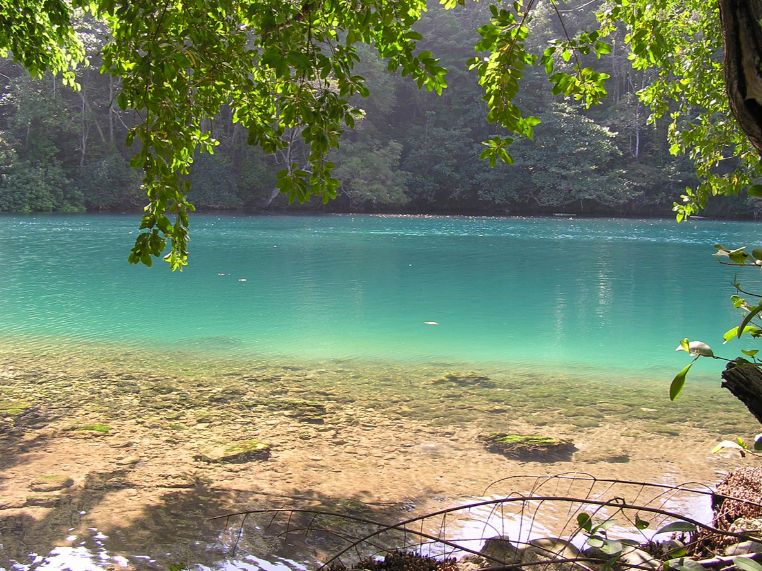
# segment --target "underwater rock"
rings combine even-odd
[[[479,438],[490,452],[499,453],[509,458],[527,461],[549,462],[570,460],[572,455],[577,449],[571,440],[544,436],[496,433],[479,436]]]
[[[234,443],[228,446],[219,448],[195,455],[194,459],[209,463],[243,463],[255,460],[264,460],[270,457],[271,447],[268,443],[253,439]]]
[[[488,377],[474,372],[452,372],[439,379],[434,380],[431,384],[435,386],[448,385],[453,387],[468,388],[494,388],[498,385]]]
[[[302,422],[314,424],[323,424],[325,421],[324,417],[327,413],[327,409],[325,405],[321,403],[313,401],[298,399],[281,399],[267,403],[270,410],[282,410],[290,417]]]
[[[37,492],[48,492],[57,491],[72,486],[74,482],[70,477],[58,474],[45,474],[39,476],[31,482],[30,487],[31,490]]]
[[[27,497],[24,507],[35,507],[50,508],[55,507],[61,503],[61,499],[58,495],[49,494],[51,495],[36,495]]]

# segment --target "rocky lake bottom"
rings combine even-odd
[[[513,493],[511,482],[489,485],[507,476],[582,472],[602,477],[676,484],[691,481],[713,483],[741,460],[709,452],[719,440],[753,434],[757,424],[741,405],[715,383],[692,382],[676,404],[668,401],[668,379],[626,379],[536,368],[438,363],[368,362],[332,360],[306,362],[178,351],[170,352],[115,345],[48,343],[7,340],[0,342],[0,569],[65,569],[59,561],[78,559],[77,569],[150,569],[188,563],[214,568],[300,568],[330,554],[337,547],[328,538],[305,535],[295,540],[269,531],[272,516],[251,516],[245,528],[210,517],[252,509],[313,508],[389,521],[437,510],[488,495]],[[572,440],[575,452],[567,458],[520,460],[488,450],[480,437],[493,432],[550,436]]]

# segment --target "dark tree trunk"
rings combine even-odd
[[[762,0],[719,0],[721,22],[725,51],[724,65],[726,86],[731,108],[740,126],[758,152],[762,155],[762,73],[759,66],[762,61],[762,29],[759,23],[762,19]]]
[[[722,374],[723,381],[721,386],[728,389],[734,396],[743,402],[760,423],[762,423],[762,371],[756,366],[743,359],[739,358],[729,363]]]
[[[761,156],[762,154],[762,26],[762,0],[719,0],[720,17],[725,50],[724,63],[726,87],[731,109],[741,128]],[[727,388],[733,395],[744,403],[752,414],[762,423],[762,370],[741,358],[728,364],[722,375],[722,387]]]

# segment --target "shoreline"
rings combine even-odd
[[[311,371],[300,366],[186,362],[170,365],[151,357],[125,364],[119,351],[74,355],[66,347],[40,355],[0,345],[0,404],[4,403],[0,439],[3,453],[0,463],[0,534],[6,553],[0,567],[12,560],[29,565],[28,553],[45,554],[46,549],[89,546],[95,558],[101,549],[128,562],[128,569],[156,568],[144,554],[165,566],[180,559],[216,566],[226,554],[212,548],[221,534],[206,518],[247,508],[301,505],[331,507],[384,515],[384,519],[432,511],[484,493],[486,486],[505,475],[586,472],[599,476],[677,483],[700,480],[711,483],[740,461],[710,454],[711,446],[724,436],[745,435],[754,424],[741,405],[715,387],[694,386],[683,402],[674,404],[648,386],[619,388],[618,394],[602,393],[600,383],[576,381],[564,387],[558,378],[490,377],[441,370],[437,377],[430,370],[417,377],[398,366],[381,373],[343,364]],[[578,448],[570,462],[519,462],[485,450],[478,435],[496,430],[571,438]],[[270,444],[271,456],[235,463],[203,461],[207,451],[254,439]],[[264,536],[249,546],[257,556],[290,555]]]

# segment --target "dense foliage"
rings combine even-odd
[[[0,211],[129,209],[149,199],[131,260],[148,263],[170,243],[169,263],[177,269],[186,263],[188,214],[194,203],[209,208],[262,208],[292,201],[339,198],[334,209],[497,213],[539,211],[666,213],[675,197],[692,179],[688,165],[668,155],[686,152],[695,163],[702,183],[686,195],[681,217],[703,207],[709,194],[735,192],[754,183],[760,162],[729,115],[718,58],[721,37],[717,7],[695,0],[673,0],[655,5],[642,1],[603,0],[594,20],[589,2],[516,2],[512,6],[444,3],[427,11],[423,0],[396,2],[348,0],[303,1],[191,0],[166,4],[101,0],[72,2],[27,0],[0,6],[3,91],[0,130]],[[80,90],[66,91],[45,71],[62,72],[63,82]],[[39,78],[33,81],[10,62],[15,60]],[[136,176],[127,163],[143,169],[141,192]]]

